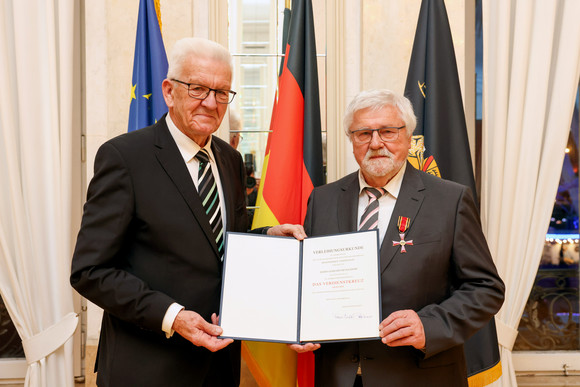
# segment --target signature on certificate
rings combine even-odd
[[[347,320],[354,319],[366,319],[373,318],[373,316],[374,315],[357,312],[351,312],[347,313],[337,313],[334,315],[335,319],[341,320],[343,319]]]

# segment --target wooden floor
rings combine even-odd
[[[517,376],[518,387],[559,387],[580,386],[580,376]]]

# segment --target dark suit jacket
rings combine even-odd
[[[400,192],[380,252],[383,319],[396,310],[414,309],[420,317],[426,334],[426,354],[411,347],[389,347],[377,340],[356,342],[323,344],[315,353],[315,376],[317,386],[352,386],[360,360],[364,386],[445,386],[467,386],[466,368],[463,347],[464,341],[486,323],[499,309],[503,302],[504,286],[497,273],[481,228],[477,211],[470,192],[466,187],[424,173],[407,164]],[[306,234],[311,236],[356,231],[359,184],[357,171],[336,182],[314,189],[309,199],[305,223]],[[401,253],[401,246],[393,246],[392,241],[399,241],[397,223],[399,216],[409,217],[412,221],[404,239],[414,241],[412,246],[406,245],[407,253]]]
[[[78,292],[104,309],[96,369],[98,386],[194,386],[211,385],[230,386],[239,384],[239,343],[235,343],[216,353],[193,345],[176,333],[168,340],[161,329],[163,317],[171,303],[176,302],[198,313],[208,322],[213,312],[219,313],[222,271],[216,244],[206,215],[192,179],[163,118],[154,125],[110,140],[99,149],[95,161],[95,173],[88,189],[88,197],[72,263],[71,283]],[[225,198],[228,231],[247,231],[244,164],[240,154],[219,138],[213,137],[211,146],[218,165]]]

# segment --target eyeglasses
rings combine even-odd
[[[231,134],[231,138],[235,138],[239,139],[240,143],[242,141],[244,137],[239,133],[234,132],[230,132],[233,134]]]
[[[200,100],[205,100],[209,95],[211,91],[214,91],[216,102],[223,104],[228,104],[232,102],[234,98],[237,93],[231,90],[217,89],[210,88],[206,86],[201,85],[192,83],[188,83],[175,79],[171,80],[180,83],[188,87],[188,95],[192,98]]]
[[[373,132],[377,132],[381,141],[386,142],[391,142],[395,141],[398,137],[399,130],[405,128],[405,125],[398,127],[385,127],[374,129],[363,128],[361,129],[350,131],[351,134],[355,142],[359,144],[363,144],[370,143],[373,136]]]

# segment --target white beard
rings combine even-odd
[[[393,158],[393,154],[383,147],[382,149],[374,151],[370,149],[367,152],[362,162],[361,167],[364,173],[375,178],[393,175],[403,166],[405,160],[397,161]],[[376,156],[386,156],[386,158],[371,159]]]

